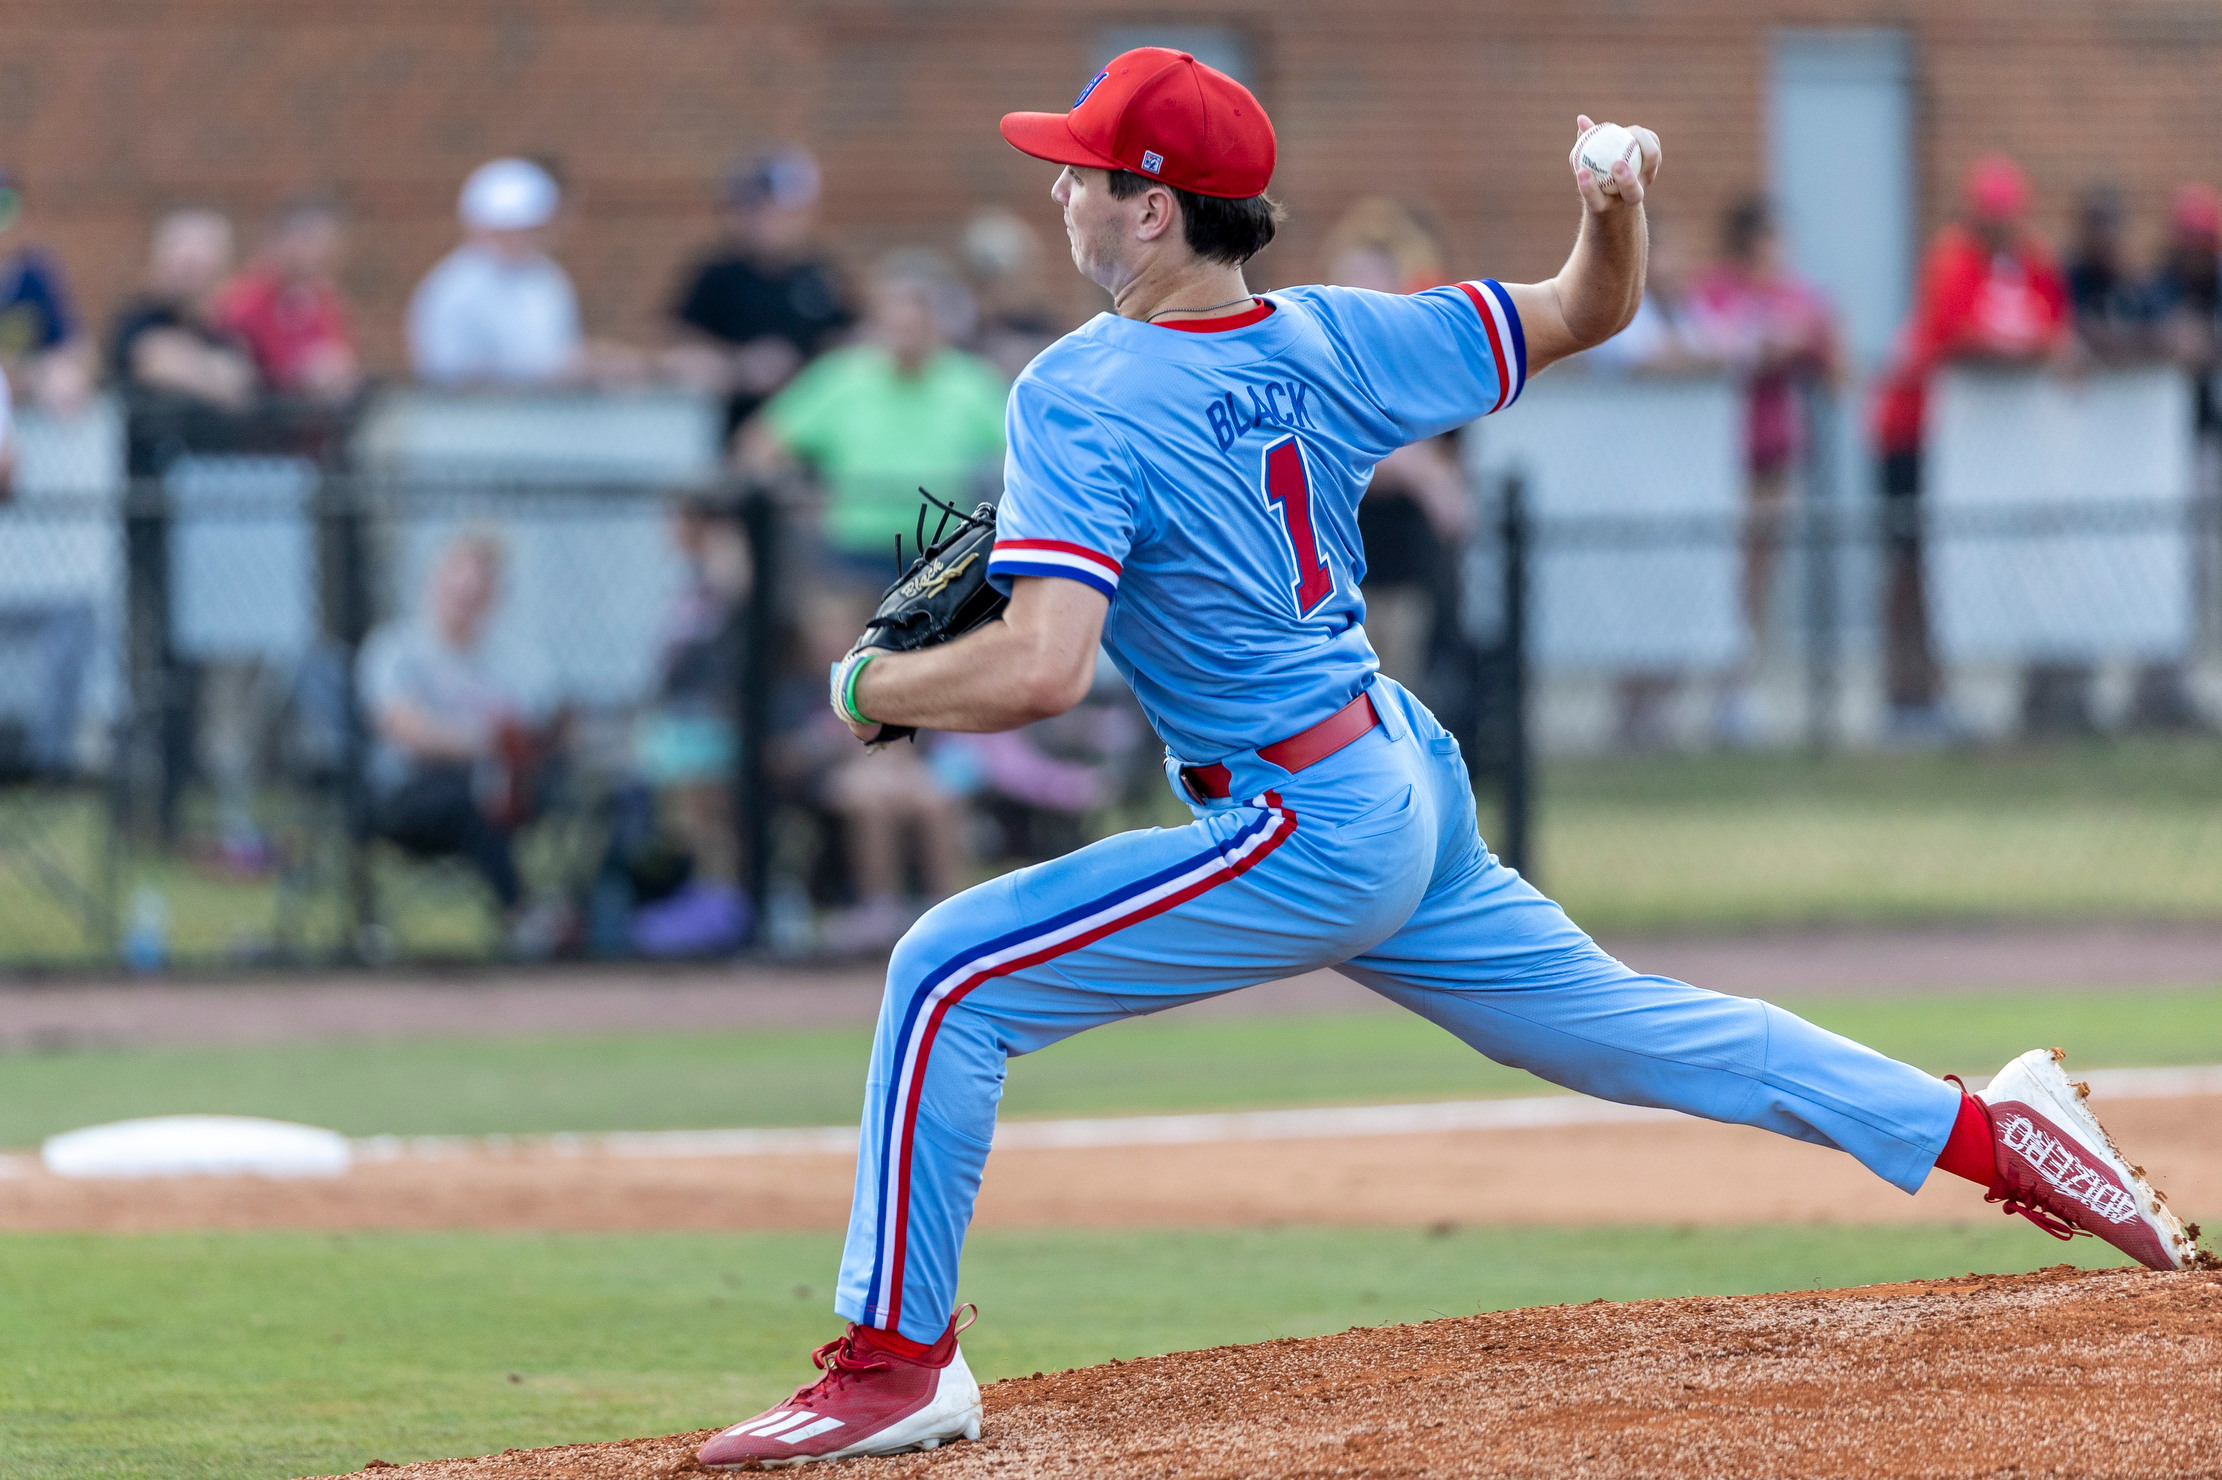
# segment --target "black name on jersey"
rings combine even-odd
[[[1207,402],[1205,415],[1220,451],[1229,451],[1242,436],[1260,427],[1284,431],[1315,428],[1307,407],[1308,387],[1297,381],[1271,381],[1227,392]]]

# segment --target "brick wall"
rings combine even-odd
[[[398,364],[401,307],[413,282],[451,241],[454,189],[471,165],[500,152],[554,155],[573,181],[576,209],[563,250],[597,334],[650,337],[676,270],[710,230],[710,190],[728,159],[787,137],[817,148],[828,170],[828,222],[841,246],[860,255],[898,241],[948,242],[970,208],[1004,201],[1054,229],[1047,170],[1003,146],[993,124],[1008,107],[1062,107],[1085,78],[1099,27],[1169,14],[1047,0],[394,0],[346,7],[289,0],[0,0],[0,156],[31,196],[26,232],[57,250],[97,320],[131,284],[151,216],[169,202],[210,201],[250,222],[277,200],[310,185],[335,187],[358,218],[350,281],[373,362]],[[1241,28],[1283,140],[1278,192],[1294,219],[1256,276],[1269,285],[1309,277],[1319,237],[1351,195],[1378,190],[1423,202],[1442,225],[1459,270],[1522,277],[1548,273],[1563,252],[1575,218],[1562,162],[1576,110],[1652,124],[1668,143],[1670,169],[1657,203],[1706,244],[1714,211],[1761,176],[1766,40],[1772,26],[1887,25],[1915,36],[1925,222],[1949,213],[1957,173],[1977,152],[2005,147],[2032,167],[2042,221],[2057,227],[2084,183],[2116,179],[2148,226],[2179,179],[2222,180],[2222,7],[2185,0],[2115,0],[2103,6],[2048,0],[1688,0],[1485,0],[1475,3],[1199,0],[1179,20]],[[1094,306],[1089,289],[1073,287],[1074,314]]]

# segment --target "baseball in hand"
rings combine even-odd
[[[1632,174],[1640,178],[1644,162],[1641,143],[1633,131],[1610,122],[1594,125],[1578,144],[1578,161],[1596,176],[1601,190],[1608,194],[1618,194],[1618,187],[1611,170],[1616,162],[1626,161]]]

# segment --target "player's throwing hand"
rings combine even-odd
[[[1656,179],[1663,156],[1657,133],[1645,127],[1595,123],[1586,115],[1576,116],[1577,137],[1568,159],[1580,194],[1589,212],[1601,215],[1642,205],[1648,187]],[[1621,145],[1601,150],[1595,146],[1612,136],[1629,135],[1640,149],[1640,164],[1627,159]],[[1605,165],[1609,173],[1593,168],[1593,164]],[[1606,190],[1608,179],[1614,188]]]

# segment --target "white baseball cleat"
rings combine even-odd
[[[709,1469],[781,1468],[819,1461],[936,1448],[945,1441],[980,1437],[981,1393],[957,1346],[958,1325],[953,1319],[949,1330],[931,1348],[898,1350],[884,1332],[852,1323],[842,1337],[816,1350],[812,1360],[826,1375],[765,1412],[721,1432],[698,1451],[697,1462]]]
[[[2002,1202],[2006,1213],[2022,1215],[2062,1240],[2080,1233],[2095,1235],[2154,1270],[2182,1270],[2212,1259],[2197,1247],[2198,1227],[2188,1227],[2166,1206],[2166,1200],[2124,1156],[2087,1106],[2088,1086],[2070,1080],[2062,1067],[2063,1050],[2034,1049],[2009,1062],[1978,1097],[1992,1124],[1997,1175],[1986,1201]]]

